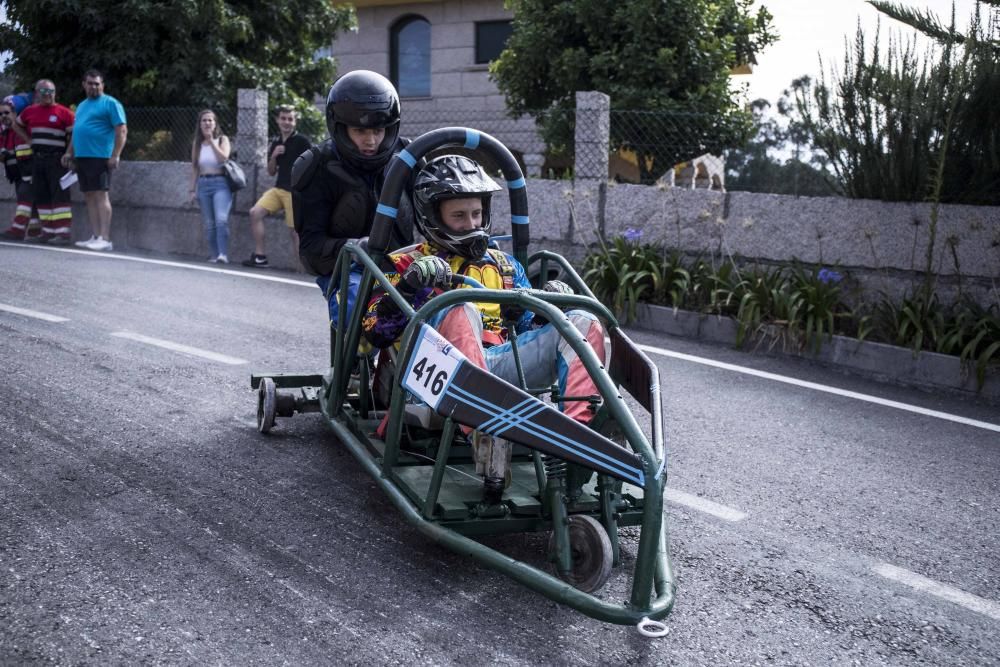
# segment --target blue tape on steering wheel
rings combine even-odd
[[[416,163],[416,159],[408,151],[404,149],[398,153],[399,158],[405,163],[412,169]]]
[[[464,147],[468,149],[474,149],[478,147],[480,142],[480,134],[478,131],[466,129],[466,141]]]
[[[529,224],[529,216],[516,215],[512,215],[511,220],[513,224],[524,225]]]
[[[384,204],[379,204],[376,209],[376,213],[379,213],[388,217],[395,219],[398,214],[398,209],[388,206]]]
[[[526,184],[525,179],[522,177],[512,181],[508,181],[508,186],[510,190],[516,189],[525,188]]]

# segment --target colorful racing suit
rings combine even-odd
[[[438,312],[428,323],[446,338],[474,364],[511,383],[519,382],[507,326],[513,313],[502,313],[499,304],[466,302]],[[518,352],[528,387],[542,387],[557,383],[561,394],[568,396],[590,396],[599,394],[595,384],[576,353],[551,323],[532,328],[532,313],[518,314],[516,324]],[[493,248],[478,261],[443,252],[425,243],[392,253],[389,258],[397,271],[385,274],[394,285],[400,284],[400,278],[410,264],[421,256],[436,255],[450,264],[453,274],[473,277],[488,289],[530,288],[523,266],[511,256]],[[363,334],[374,347],[383,348],[395,343],[408,322],[407,318],[384,292],[378,291],[373,295],[363,322]],[[478,472],[488,477],[505,477],[509,483],[510,444],[486,437],[473,439]],[[605,362],[604,329],[595,315],[581,310],[570,310],[565,314],[594,350],[601,363]],[[587,401],[568,401],[563,408],[567,415],[585,425],[593,414]],[[410,301],[418,309],[442,290],[425,288],[415,292]],[[473,428],[463,425],[462,430],[468,435]]]
[[[61,165],[60,159],[67,149],[67,142],[75,121],[75,115],[67,108],[58,104],[45,105],[35,104],[24,109],[19,117],[21,124],[28,128],[31,139],[31,148],[34,156],[33,181],[35,200],[42,226],[42,241],[57,238],[68,243],[71,234],[72,214],[69,192],[61,188],[60,179],[66,171]]]

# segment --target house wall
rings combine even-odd
[[[414,137],[446,125],[475,127],[496,137],[520,158],[529,175],[539,175],[543,162],[544,144],[537,135],[534,123],[530,118],[512,119],[507,116],[503,97],[489,77],[488,65],[475,63],[475,22],[511,19],[512,13],[495,0],[455,0],[451,1],[357,7],[358,29],[337,36],[332,45],[332,54],[338,61],[338,72],[343,73],[358,69],[370,69],[388,77],[390,73],[390,29],[400,18],[413,15],[421,16],[431,24],[431,96],[401,98],[402,119],[401,130],[404,136]]]

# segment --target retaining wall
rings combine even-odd
[[[561,252],[577,262],[597,247],[600,232],[611,238],[630,228],[642,229],[644,241],[661,241],[692,254],[737,255],[767,262],[799,261],[837,265],[850,270],[867,288],[896,294],[918,277],[926,259],[931,205],[836,198],[816,198],[737,192],[724,193],[668,187],[528,179],[532,250],[544,248]],[[188,200],[190,165],[180,162],[125,162],[114,175],[111,197],[114,207],[112,238],[118,250],[139,250],[193,257],[207,256],[197,204]],[[984,303],[997,300],[995,284],[1000,281],[1000,208],[944,205],[940,209],[933,265],[940,275],[942,289],[973,291]],[[247,210],[271,180],[264,176],[261,184],[239,192],[231,219],[231,260],[248,257],[252,249]],[[299,268],[281,216],[268,218],[268,254],[274,267],[289,269]],[[74,239],[89,237],[82,196],[74,187]],[[504,195],[495,196],[494,219],[500,232],[509,228],[509,208]],[[0,220],[11,220],[14,207],[12,186],[0,185]]]

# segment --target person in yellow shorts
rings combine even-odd
[[[276,118],[280,133],[280,137],[275,138],[269,146],[267,167],[269,175],[276,176],[275,186],[267,190],[250,210],[251,232],[254,239],[255,249],[250,258],[242,263],[246,267],[265,267],[269,265],[265,249],[265,235],[264,220],[266,216],[284,212],[285,222],[290,231],[293,245],[294,255],[298,255],[298,239],[294,227],[291,188],[291,177],[292,165],[299,156],[311,147],[311,140],[296,131],[297,119],[296,111],[291,106],[278,106]]]

